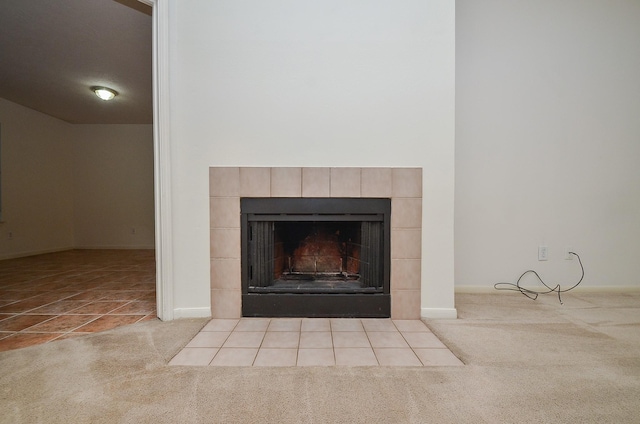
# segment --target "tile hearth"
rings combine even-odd
[[[240,319],[213,319],[170,361],[170,365],[179,366],[373,366],[458,366],[464,364],[419,320],[291,318],[244,318]]]

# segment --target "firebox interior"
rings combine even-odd
[[[243,316],[390,316],[389,283],[389,230],[390,199],[356,199],[242,198],[241,202],[242,228]]]
[[[332,288],[336,286],[360,288],[360,252],[361,248],[360,225],[354,222],[274,222],[274,287],[287,287],[306,288],[321,287]]]

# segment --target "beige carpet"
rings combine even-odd
[[[461,367],[316,367],[307,368],[193,367],[167,366],[168,361],[206,324],[206,320],[184,320],[165,323],[151,321],[96,334],[0,353],[0,423],[459,423],[638,423],[640,415],[640,293],[617,294],[575,293],[566,293],[562,307],[552,295],[534,302],[516,293],[457,294],[458,320],[428,321],[428,325],[466,365]]]

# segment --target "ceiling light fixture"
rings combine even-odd
[[[105,101],[111,100],[112,99],[118,94],[115,90],[108,88],[100,86],[94,86],[90,88],[99,98]]]

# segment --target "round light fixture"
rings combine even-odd
[[[105,101],[107,101],[113,99],[118,93],[114,90],[106,87],[98,86],[94,86],[90,88],[99,98]]]

